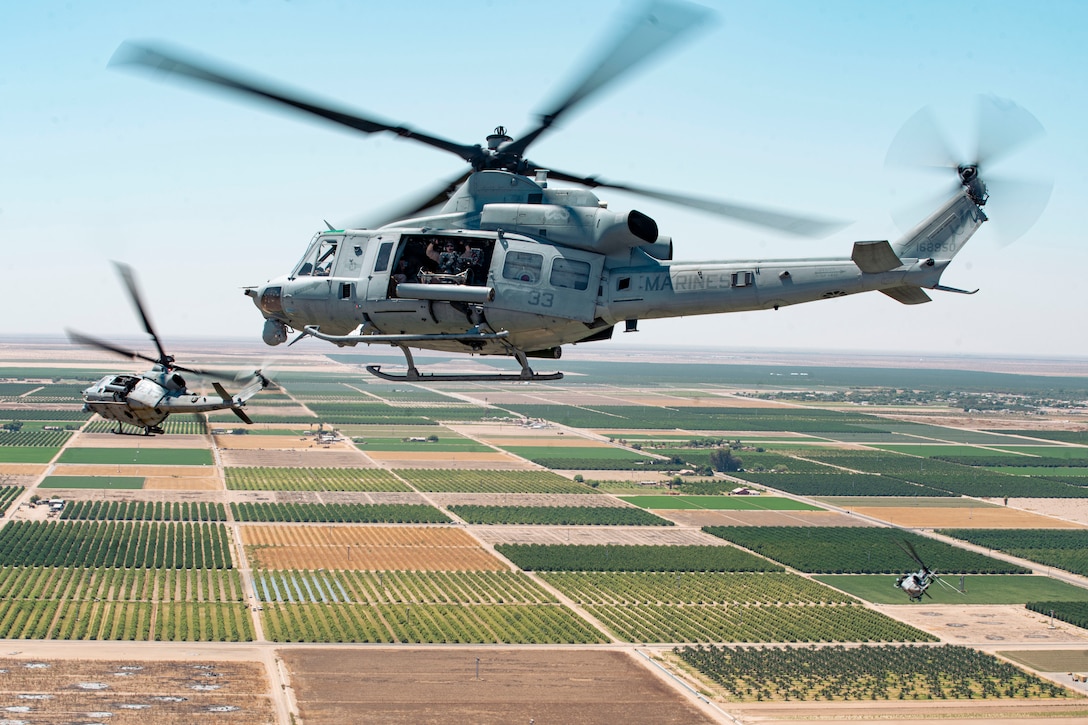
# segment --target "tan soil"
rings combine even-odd
[[[0,475],[40,476],[48,469],[48,465],[42,464],[0,463]]]
[[[1085,528],[1082,524],[1057,519],[1011,508],[996,508],[987,506],[976,508],[939,508],[851,507],[851,511],[899,526],[914,528],[1045,528],[1054,529]]]
[[[301,717],[308,725],[337,724],[356,721],[365,712],[367,720],[392,725],[399,723],[472,723],[480,725],[495,723],[568,723],[612,725],[616,723],[670,725],[696,725],[716,722],[654,674],[636,655],[625,652],[572,649],[527,650],[483,648],[431,649],[393,649],[345,650],[332,657],[327,651],[302,649],[280,650],[297,695]]]
[[[482,548],[465,530],[441,527],[373,526],[276,526],[254,525],[241,527],[242,538],[249,554],[251,563],[265,569],[318,569],[434,571],[503,570],[509,568]]]
[[[218,491],[224,489],[224,483],[218,478],[149,477],[145,479],[143,490],[155,491],[164,490],[193,491]]]
[[[346,451],[315,449],[301,449],[299,450],[221,450],[220,457],[224,466],[245,467],[294,467],[317,468],[325,467],[340,468],[369,468],[374,466],[368,457],[356,451]]]
[[[1015,645],[1047,646],[1066,645],[1088,645],[1088,630],[1055,620],[1055,629],[1050,629],[1050,617],[1031,611],[1020,605],[932,605],[924,602],[899,605],[873,605],[874,609],[932,634],[949,643],[974,646],[990,651]],[[966,585],[970,589],[970,576]]]
[[[554,435],[549,437],[537,436],[481,438],[486,443],[499,447],[523,447],[604,448],[614,447],[606,442],[593,440],[574,435]]]
[[[184,435],[176,434],[149,436],[136,436],[118,435],[110,433],[81,433],[69,443],[69,448],[124,449],[142,448],[147,449],[181,449],[210,448],[208,437],[203,435]]]
[[[566,527],[551,526],[492,525],[472,527],[472,533],[487,544],[568,544],[591,545],[669,545],[674,546],[697,545],[705,546],[728,545],[723,540],[697,530],[671,527],[570,526]]]
[[[440,462],[444,461],[459,462],[473,461],[482,463],[503,462],[509,462],[519,460],[507,453],[499,452],[455,452],[421,451],[416,452],[404,451],[368,451],[367,455],[374,460],[383,463],[390,460],[424,462]]]

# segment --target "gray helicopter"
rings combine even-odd
[[[906,554],[920,566],[918,571],[904,574],[898,577],[895,582],[895,587],[906,593],[911,602],[920,602],[924,596],[931,596],[928,591],[931,585],[936,582],[957,593],[963,595],[967,593],[962,589],[957,589],[940,578],[936,572],[928,567],[917,553],[913,545],[908,541],[896,542]],[[961,576],[961,588],[963,579]]]
[[[385,132],[459,156],[470,169],[423,192],[390,222],[371,229],[329,229],[315,234],[301,260],[286,274],[245,290],[265,319],[263,341],[272,346],[310,336],[342,346],[386,344],[398,347],[406,358],[407,372],[394,374],[370,364],[369,372],[391,380],[556,380],[562,373],[536,373],[528,358],[559,359],[564,345],[610,339],[617,325],[636,332],[639,320],[754,310],[766,310],[875,290],[908,306],[929,301],[927,290],[974,294],[940,284],[942,273],[987,217],[983,210],[990,193],[981,168],[1042,129],[1022,108],[1003,106],[1021,122],[1015,134],[999,133],[1003,145],[980,142],[978,156],[969,162],[941,161],[955,176],[954,187],[928,217],[897,241],[858,241],[843,258],[758,259],[702,262],[674,262],[672,238],[662,235],[655,220],[638,211],[614,211],[590,189],[618,190],[799,235],[822,236],[841,226],[828,220],[608,181],[535,163],[525,156],[530,146],[573,109],[630,70],[706,22],[710,13],[699,6],[657,1],[631,20],[596,63],[576,74],[568,89],[523,136],[512,138],[501,125],[481,144],[463,144],[343,109],[162,48],[124,43],[110,65],[133,67],[256,98],[368,134]],[[409,348],[514,357],[522,368],[518,373],[474,374],[421,373]],[[558,188],[552,181],[568,182],[582,188]]]
[[[158,352],[158,357],[152,357],[70,330],[66,332],[73,342],[104,350],[134,360],[138,359],[153,363],[152,370],[139,374],[120,373],[107,375],[83,391],[84,411],[96,413],[104,419],[117,421],[116,433],[124,434],[123,423],[143,429],[143,434],[164,433],[161,423],[172,413],[198,413],[228,409],[248,425],[253,423],[243,409],[246,401],[272,383],[258,370],[252,374],[252,380],[236,395],[231,395],[218,380],[211,382],[217,396],[209,396],[189,391],[181,371],[205,377],[220,377],[215,373],[176,364],[174,357],[167,354],[145,310],[131,268],[126,265],[115,263],[133,303]]]

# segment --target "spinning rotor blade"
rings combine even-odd
[[[398,125],[387,124],[350,111],[335,109],[332,104],[304,98],[303,93],[279,89],[269,85],[250,81],[228,71],[213,69],[210,64],[156,47],[126,42],[120,46],[109,62],[110,67],[133,66],[181,77],[204,84],[289,107],[364,133],[391,132],[403,138],[413,140],[454,154],[471,163],[483,153],[480,147],[460,144]]]
[[[67,335],[72,342],[90,347],[95,347],[118,355],[125,358],[135,360],[137,359],[159,364],[159,360],[128,349],[117,346],[99,339],[70,330],[66,330]]]
[[[460,174],[454,179],[441,182],[439,186],[433,187],[407,201],[401,203],[379,212],[380,218],[376,220],[365,218],[356,219],[344,228],[368,228],[375,229],[399,221],[413,218],[423,212],[446,202],[454,192],[465,182],[473,171],[469,170]]]
[[[581,76],[558,102],[547,112],[540,115],[539,125],[519,138],[503,146],[501,151],[521,156],[529,146],[567,112],[623,75],[642,64],[687,33],[704,24],[712,14],[704,7],[663,0],[655,0],[629,19],[630,27],[618,33],[613,42],[595,63],[589,65]]]
[[[894,138],[885,160],[885,168],[892,171],[942,172],[951,182],[935,198],[922,202],[908,204],[893,212],[894,220],[904,229],[911,228],[940,204],[969,186],[960,175],[965,171],[974,172],[981,184],[972,190],[972,197],[981,207],[992,197],[996,211],[987,206],[987,215],[991,217],[1000,244],[1008,244],[1026,233],[1042,213],[1048,203],[1052,185],[1049,180],[1030,180],[993,174],[993,167],[1045,133],[1042,125],[1032,114],[1013,102],[992,96],[979,96],[977,100],[975,138],[972,158],[967,159],[953,151],[928,107],[922,109],[908,120]]]
[[[164,365],[169,365],[173,359],[166,353],[152,325],[148,316],[132,270],[129,266],[119,262],[113,263],[122,278],[131,299],[143,323],[145,330],[152,338],[160,355],[159,359],[151,362],[158,362]]]
[[[700,210],[720,216],[801,236],[820,237],[830,234],[846,226],[845,222],[802,216],[770,209],[690,196],[633,186],[628,184],[608,182],[595,177],[580,177],[560,171],[549,170],[549,177],[580,184],[592,188],[610,188],[664,201],[677,205]]]
[[[902,550],[903,549],[924,571],[929,572],[930,571],[921,559],[910,542],[905,540],[896,542]]]

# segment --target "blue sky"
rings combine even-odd
[[[324,219],[340,224],[459,171],[459,159],[386,136],[364,136],[181,84],[105,67],[123,40],[159,40],[371,114],[465,143],[477,143],[499,123],[515,135],[527,128],[629,3],[460,1],[456,2],[217,2],[5,3],[0,8],[0,235],[5,252],[6,334],[59,333],[67,326],[102,337],[139,335],[140,328],[109,262],[118,259],[135,267],[159,331],[167,340],[199,336],[259,337],[262,319],[240,289],[289,270]],[[972,297],[935,293],[933,303],[908,308],[876,293],[781,310],[642,323],[637,343],[665,347],[784,348],[1088,357],[1082,274],[1088,267],[1082,206],[1088,187],[1088,145],[1084,138],[1088,8],[1084,3],[709,2],[717,21],[661,59],[583,105],[532,148],[532,159],[557,168],[650,186],[852,220],[852,225],[826,239],[802,241],[618,193],[602,192],[612,208],[638,208],[654,217],[683,260],[848,255],[853,241],[897,237],[892,210],[942,189],[942,182],[889,175],[883,158],[899,127],[920,107],[931,104],[953,138],[969,141],[974,95],[987,92],[1014,100],[1037,116],[1049,134],[1001,166],[1006,173],[1054,180],[1051,202],[1039,222],[1015,244],[1001,247],[986,224],[944,275],[946,285],[982,290]],[[997,225],[1003,200],[994,198],[986,209]]]

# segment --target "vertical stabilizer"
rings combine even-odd
[[[980,208],[964,190],[940,209],[894,244],[893,249],[900,259],[922,259],[949,260],[953,258],[987,218]]]

